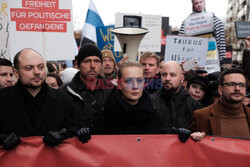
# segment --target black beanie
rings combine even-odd
[[[102,62],[102,54],[98,47],[94,44],[90,43],[83,45],[80,49],[78,53],[77,59],[78,67],[79,67],[81,62],[87,57],[92,56],[96,56],[100,58]]]

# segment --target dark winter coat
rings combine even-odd
[[[159,121],[159,115],[153,108],[152,102],[150,96],[147,92],[143,91],[143,94],[136,105],[131,105],[128,103],[122,98],[121,91],[114,88],[112,94],[108,97],[106,102],[105,105],[105,121],[106,133],[109,134],[154,134],[159,133],[160,124]]]
[[[111,93],[113,84],[111,83],[107,86],[104,79],[100,78],[98,79],[102,80],[106,87],[103,90],[101,85],[99,89],[95,89],[93,92],[92,90],[87,88],[86,84],[80,79],[80,72],[78,72],[74,77],[71,82],[68,83],[60,87],[59,90],[70,95],[73,100],[74,106],[75,111],[76,109],[77,115],[77,121],[76,123],[78,128],[85,127],[89,127],[91,130],[92,134],[99,134],[102,129],[103,129],[102,124],[103,118],[104,104],[105,100],[109,93]]]
[[[184,88],[181,87],[181,88],[177,94],[173,95],[168,93],[162,89],[156,92],[151,96],[153,101],[154,107],[158,110],[160,114],[161,124],[162,129],[165,129],[166,133],[171,133],[171,127],[182,128],[186,128],[188,129],[191,118],[194,111],[203,107],[201,103],[193,99]]]
[[[162,88],[161,77],[160,79],[159,75],[157,75],[151,80],[145,79],[145,87],[144,89],[150,94],[151,94],[157,91]]]
[[[242,68],[245,73],[248,80],[250,80],[250,50],[245,49],[243,53],[242,62]]]
[[[1,89],[0,92],[0,104],[1,108],[0,117],[0,133],[9,134],[13,132],[19,136],[23,137],[34,136],[43,136],[50,131],[58,131],[64,128],[74,128],[74,120],[73,105],[72,100],[68,96],[57,90],[50,88],[45,82],[40,91],[36,97],[40,95],[39,100],[35,100],[19,82],[17,85]]]

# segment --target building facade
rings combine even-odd
[[[237,21],[250,21],[250,0],[228,0],[227,17],[225,25],[226,41],[226,45],[232,47],[232,59],[241,62],[242,58],[242,51],[244,48],[244,41],[236,38],[235,26],[234,22]]]

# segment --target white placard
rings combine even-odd
[[[181,63],[185,61],[188,61],[193,59],[197,59],[199,63],[200,67],[205,67],[206,63],[206,58],[208,50],[208,38],[189,37],[185,36],[176,36],[168,35],[166,38],[166,42],[165,57],[164,61],[166,62],[171,60],[176,61],[179,63]]]
[[[9,48],[9,27],[8,12],[9,14],[8,5],[8,1],[6,0],[0,0],[0,58],[10,59]]]
[[[159,52],[161,51],[161,37],[162,17],[159,15],[152,15],[134,14],[116,13],[115,20],[115,27],[122,27],[123,25],[123,17],[124,15],[129,16],[129,15],[136,16],[141,16],[142,18],[142,20],[141,27],[146,28],[150,31],[146,34],[142,40],[139,47],[138,51],[142,51],[142,52],[146,51]],[[119,43],[116,37],[115,36],[114,50],[117,51],[121,51],[121,48]]]
[[[191,15],[186,18],[184,22],[185,26],[185,35],[190,35],[188,36],[197,35],[214,32],[213,17],[213,13],[203,12],[201,13],[196,13]]]
[[[32,48],[38,51],[47,60],[73,60],[75,55],[74,50],[74,45],[75,41],[73,33],[72,8],[72,0],[31,0],[12,0],[8,3],[10,11],[9,10],[10,30],[10,49],[11,57],[13,58],[17,52],[24,48]]]
[[[212,65],[213,64],[209,65],[206,65],[205,70],[206,70],[208,74],[215,72],[221,71],[220,68],[221,67],[216,64]]]

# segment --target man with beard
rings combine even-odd
[[[77,122],[77,127],[83,127],[90,128],[92,134],[99,134],[103,129],[102,125],[103,117],[104,103],[107,96],[114,86],[110,81],[107,87],[106,82],[100,75],[101,71],[102,59],[102,53],[96,45],[92,44],[86,44],[81,47],[78,53],[77,60],[79,71],[75,75],[71,82],[68,83],[59,88],[59,90],[64,92],[71,96],[74,102],[74,107],[77,112],[78,116]]]
[[[73,104],[70,98],[58,91],[49,87],[45,82],[46,76],[46,66],[45,62],[39,53],[32,49],[24,49],[17,53],[14,59],[14,73],[19,82],[14,86],[4,88],[0,90],[0,104],[1,108],[0,117],[0,144],[6,149],[12,149],[20,143],[20,137],[37,136],[44,136],[43,140],[47,145],[56,146],[60,144],[63,140],[73,136],[76,132],[74,126],[74,114],[72,110]]]
[[[116,66],[116,62],[112,51],[110,50],[103,50],[101,51],[102,55],[103,62],[102,65],[103,77],[106,79],[116,79],[116,70],[115,72]]]
[[[195,111],[190,125],[190,130],[193,132],[197,132],[192,134],[193,139],[200,140],[204,138],[205,134],[208,135],[222,136],[235,137],[250,138],[250,110],[243,102],[246,94],[246,90],[247,86],[246,79],[243,72],[241,70],[232,68],[225,71],[220,75],[219,82],[218,91],[221,96],[221,98],[217,101],[211,105],[205,108]]]
[[[0,88],[9,87],[7,86],[12,86],[14,81],[13,78],[13,69],[12,64],[9,60],[1,58],[0,59]]]
[[[175,133],[176,130],[186,135],[191,133],[188,129],[191,117],[192,117],[193,111],[202,107],[201,103],[193,99],[183,87],[181,86],[184,79],[181,66],[175,61],[170,61],[165,63],[162,69],[161,73],[161,77],[163,88],[159,90],[152,95],[152,99],[154,104],[154,107],[160,112],[160,116],[162,125],[162,130],[168,133]]]

